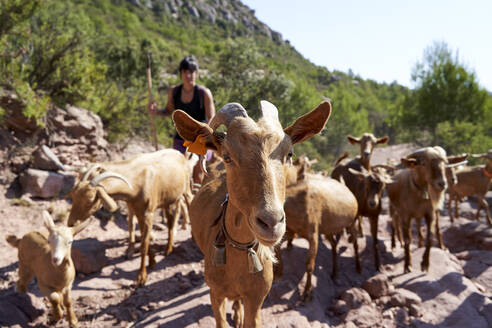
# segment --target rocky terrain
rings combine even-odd
[[[305,261],[307,254],[307,240],[295,239],[293,249],[287,250],[284,243],[282,254],[284,265],[283,277],[274,283],[262,309],[263,327],[492,327],[492,228],[486,224],[483,212],[480,222],[473,220],[477,204],[471,199],[460,205],[461,217],[451,225],[446,209],[441,214],[441,225],[447,251],[432,247],[430,271],[426,273],[419,271],[423,249],[413,245],[413,272],[403,275],[403,250],[401,246],[391,249],[388,210],[380,218],[379,233],[383,267],[381,273],[374,270],[369,224],[364,220],[365,237],[359,239],[363,272],[357,275],[351,246],[344,235],[339,246],[339,277],[335,282],[331,278],[331,251],[329,242],[323,239],[320,243],[313,280],[313,299],[305,304],[301,300],[305,277]],[[146,287],[136,288],[135,283],[140,259],[137,252],[130,260],[126,258],[127,237],[126,207],[120,202],[120,210],[112,215],[102,211],[96,213],[97,220],[75,238],[72,255],[79,271],[71,293],[80,327],[215,327],[207,286],[204,281],[202,255],[190,237],[190,227],[177,229],[175,248],[171,255],[164,256],[167,234],[161,213],[157,213],[154,225],[154,243],[157,264],[149,273]],[[44,327],[50,319],[49,307],[34,281],[29,285],[27,294],[16,293],[17,267],[17,251],[4,241],[7,234],[20,236],[35,229],[42,229],[41,209],[46,209],[61,220],[70,210],[70,200],[63,198],[74,180],[74,174],[57,171],[38,151],[41,144],[47,144],[64,164],[83,164],[89,161],[124,158],[153,149],[149,144],[133,140],[124,146],[108,145],[98,119],[82,109],[67,108],[51,112],[48,126],[51,130],[23,136],[12,128],[1,130],[0,153],[2,160],[0,175],[0,298],[0,326]],[[398,152],[397,146],[379,148],[377,157],[382,161]],[[228,321],[232,325],[232,310],[228,303]],[[61,327],[69,325],[64,318],[54,326]],[[488,193],[487,201],[492,202],[492,192]],[[383,206],[387,209],[387,197]]]

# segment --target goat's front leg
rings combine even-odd
[[[128,204],[128,218],[127,216],[129,235],[129,243],[127,251],[127,258],[129,259],[133,256],[134,252],[135,238],[135,228],[134,211],[132,207]]]
[[[235,328],[242,328],[244,323],[244,308],[241,300],[235,300],[232,306],[234,312],[233,317]]]
[[[481,207],[483,207],[485,211],[487,219],[489,225],[492,225],[492,220],[490,215],[489,208],[487,201],[486,201],[483,196],[479,201],[479,204],[481,204],[478,210],[477,211],[477,218],[475,219],[479,220],[479,212]]]
[[[359,274],[362,272],[360,258],[358,248],[358,241],[356,236],[357,232],[357,230],[355,226],[355,220],[350,227],[349,230],[349,232],[352,237],[352,242],[354,250],[355,259],[356,263],[356,269]]]
[[[411,255],[410,248],[412,240],[412,235],[410,229],[410,218],[408,217],[402,217],[401,216],[400,221],[402,228],[404,242],[405,254],[404,269],[404,273],[412,272]]]
[[[427,234],[426,247],[421,264],[421,270],[424,271],[428,271],[429,269],[430,257],[430,250],[432,245],[433,229],[434,229],[433,224],[433,220],[435,220],[435,212],[430,214],[426,214],[426,218],[425,216],[427,227]]]
[[[211,287],[210,292],[211,304],[214,315],[216,322],[216,327],[219,328],[224,328],[228,327],[228,325],[226,321],[226,301],[225,297],[217,295]]]
[[[74,312],[70,292],[72,287],[70,283],[70,286],[66,287],[66,288],[63,294],[63,303],[67,312],[66,313],[67,319],[71,327],[74,327],[78,324],[78,320]]]
[[[424,246],[424,240],[422,224],[422,220],[421,218],[417,218],[416,221],[417,226],[418,240],[418,247],[420,248]]]
[[[38,282],[38,286],[41,291],[48,299],[52,306],[52,312],[54,319],[55,322],[60,320],[61,319],[63,315],[62,302],[62,298],[60,293],[47,286],[43,284]]]
[[[380,271],[380,261],[378,245],[378,216],[374,216],[376,217],[370,217],[369,220],[370,218],[371,233],[373,241],[373,249],[374,255],[375,267],[377,271]]]
[[[328,239],[331,245],[332,251],[332,273],[331,277],[333,281],[337,279],[338,272],[337,255],[337,247],[340,235],[336,236],[332,234],[327,236]],[[353,239],[357,240],[357,237]]]
[[[438,237],[439,248],[443,249],[441,250],[445,250],[447,249],[444,245],[442,239],[442,235],[440,229],[440,217],[439,210],[436,210],[435,214],[435,218],[436,226],[435,224],[437,239]]]
[[[143,286],[146,282],[147,278],[146,263],[146,258],[148,254],[149,258],[149,266],[151,267],[155,264],[155,260],[154,256],[153,251],[149,251],[150,232],[151,232],[153,221],[153,213],[147,210],[144,217],[138,217],[139,221],[139,225],[141,232],[141,262],[140,269],[139,273],[137,277],[137,286]]]
[[[307,261],[306,266],[306,273],[307,277],[306,280],[306,284],[303,297],[303,301],[307,301],[311,299],[312,295],[312,275],[314,271],[315,265],[315,261],[317,253],[318,247],[318,236],[319,238],[317,227],[310,235],[308,239],[309,245]]]
[[[246,298],[244,300],[244,328],[258,328],[262,327],[261,312],[261,308],[267,293],[260,299],[256,297]],[[258,296],[260,295],[255,295]]]

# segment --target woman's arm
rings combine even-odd
[[[207,122],[209,122],[211,118],[215,115],[215,108],[213,98],[211,91],[207,88],[204,88],[204,100],[205,114]]]

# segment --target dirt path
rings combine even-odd
[[[331,251],[329,243],[324,240],[320,243],[314,276],[314,296],[311,302],[302,304],[300,294],[303,290],[307,244],[306,240],[296,239],[292,250],[283,249],[284,274],[281,280],[275,282],[262,310],[264,327],[402,327],[406,326],[427,327],[461,327],[464,322],[474,322],[473,327],[490,327],[492,323],[492,248],[482,249],[492,245],[491,227],[462,218],[452,226],[447,215],[442,216],[443,235],[451,253],[433,247],[431,270],[427,275],[419,271],[422,249],[414,248],[414,272],[403,276],[402,251],[400,247],[391,252],[388,219],[386,212],[380,219],[379,231],[383,268],[391,291],[405,289],[418,295],[421,299],[416,309],[391,305],[390,295],[344,308],[339,300],[349,290],[364,291],[359,288],[370,278],[376,276],[373,264],[371,237],[359,238],[363,268],[362,274],[356,274],[352,248],[344,236],[339,247],[339,279],[334,282],[331,278]],[[169,256],[163,256],[167,240],[167,229],[159,217],[154,227],[155,233],[156,266],[150,270],[146,287],[134,288],[140,260],[138,253],[130,259],[126,259],[127,233],[126,217],[118,213],[112,220],[99,219],[77,237],[77,241],[89,239],[102,245],[109,260],[100,273],[77,276],[73,288],[74,304],[80,327],[132,326],[137,327],[214,327],[215,323],[210,305],[208,290],[203,278],[202,255],[190,237],[190,230],[177,230],[175,251]],[[0,258],[0,325],[17,324],[21,326],[44,326],[48,319],[47,305],[34,282],[30,283],[28,296],[15,293],[14,286],[17,276],[17,252],[5,242],[5,235],[12,233],[20,236],[27,232],[41,227],[40,210],[52,207],[60,212],[67,211],[69,204],[65,201],[35,201],[29,206],[13,204],[18,200],[4,197],[6,193],[3,186],[0,191],[0,248],[3,254]],[[469,202],[462,205],[463,212],[467,217],[474,211]],[[230,304],[228,304],[228,321],[232,325]],[[474,242],[467,246],[463,241],[465,237]],[[55,326],[61,327],[67,324],[64,319]],[[369,225],[364,221],[365,233],[369,233]],[[473,248],[478,239],[482,246]]]

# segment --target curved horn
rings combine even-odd
[[[466,160],[461,162],[451,164],[447,164],[446,167],[451,168],[457,167],[463,165],[465,165],[469,162]]]
[[[97,176],[93,179],[91,180],[90,185],[94,187],[95,186],[102,181],[108,178],[116,178],[121,180],[125,182],[130,188],[130,189],[134,189],[133,188],[130,182],[123,176],[117,173],[113,172],[105,172]]]
[[[209,126],[215,131],[219,126],[224,124],[227,128],[230,123],[235,117],[248,117],[247,113],[243,106],[238,103],[229,103],[222,107],[210,121]]]
[[[42,145],[41,148],[44,154],[57,166],[60,170],[65,171],[67,170],[65,166],[61,163],[56,155],[52,152],[50,148],[45,145]]]
[[[101,165],[99,164],[95,164],[87,169],[87,170],[82,177],[81,181],[85,181],[90,175],[93,172],[97,169],[101,167]]]

